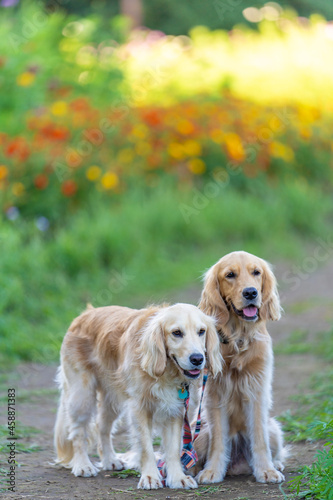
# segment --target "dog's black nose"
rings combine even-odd
[[[258,292],[256,288],[252,287],[246,287],[248,288],[244,288],[242,294],[244,298],[248,300],[252,300],[256,298],[258,296]]]
[[[204,360],[204,356],[202,354],[196,353],[194,354],[192,354],[189,358],[190,361],[193,365],[198,366],[202,364]]]

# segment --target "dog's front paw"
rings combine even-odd
[[[154,475],[142,474],[139,482],[137,488],[140,489],[146,489],[148,490],[161,488],[164,486],[163,485],[159,477]]]
[[[89,462],[76,463],[72,464],[72,472],[75,476],[80,477],[89,477],[98,475],[99,469],[95,466],[89,461]]]
[[[279,483],[284,481],[285,479],[284,475],[280,472],[275,469],[269,469],[265,470],[261,470],[254,473],[255,477],[258,482],[265,483]]]
[[[97,464],[101,468],[106,471],[118,471],[124,469],[124,464],[121,460],[114,457],[110,459],[103,460]]]
[[[215,483],[223,481],[224,477],[222,473],[212,469],[205,469],[201,471],[200,471],[196,478],[198,484],[206,484]]]
[[[183,475],[177,478],[171,478],[167,476],[166,482],[166,486],[170,488],[177,489],[194,489],[198,487],[197,483],[193,477],[183,474]]]

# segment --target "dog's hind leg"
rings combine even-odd
[[[90,423],[96,407],[96,382],[94,376],[86,371],[80,371],[67,365],[65,370],[67,382],[66,397],[66,401],[68,416],[68,429],[69,431],[68,440],[72,442],[73,452],[73,456],[69,464],[72,469],[72,473],[76,476],[88,477],[97,475],[99,469],[93,465],[88,456],[88,442],[90,431]]]
[[[124,464],[117,455],[114,449],[112,441],[111,430],[112,425],[117,416],[117,414],[111,404],[108,404],[104,396],[102,394],[98,407],[98,415],[97,422],[99,433],[99,444],[98,449],[101,460],[100,466],[105,470],[120,470],[124,468]]]

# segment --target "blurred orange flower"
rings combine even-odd
[[[75,181],[73,180],[67,180],[63,182],[61,186],[61,191],[66,197],[70,197],[74,195],[77,191],[78,187]]]
[[[8,170],[6,166],[4,165],[0,165],[0,181],[4,180],[8,175]]]
[[[49,181],[48,177],[44,174],[40,174],[36,176],[34,180],[34,185],[35,185],[37,189],[43,190],[44,189],[48,186],[49,182]]]
[[[30,153],[26,140],[22,137],[17,137],[12,140],[7,144],[6,151],[7,156],[16,158],[20,161],[24,161],[28,158]]]
[[[229,157],[233,160],[240,162],[244,160],[245,158],[245,153],[242,144],[241,138],[235,133],[230,132],[230,133],[225,134],[224,139]]]
[[[161,116],[157,110],[150,110],[144,113],[143,114],[143,118],[149,126],[154,127],[155,127],[161,124],[162,122]]]
[[[189,121],[187,120],[182,120],[178,122],[177,126],[177,130],[183,135],[189,135],[193,133],[195,129],[194,125]]]

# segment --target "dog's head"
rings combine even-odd
[[[199,307],[208,314],[215,316],[219,326],[225,325],[232,316],[243,322],[256,322],[260,320],[279,320],[281,315],[281,310],[276,280],[269,264],[264,260],[246,252],[240,251],[231,253],[225,256],[209,269],[205,276],[204,286]]]
[[[216,332],[214,319],[208,316],[193,305],[187,304],[177,304],[161,309],[151,317],[142,332],[141,349],[141,368],[153,377],[159,377],[164,373],[168,359],[177,366],[178,370],[186,379],[197,379],[207,363],[214,377],[222,370],[222,360],[219,347],[219,340]]]

